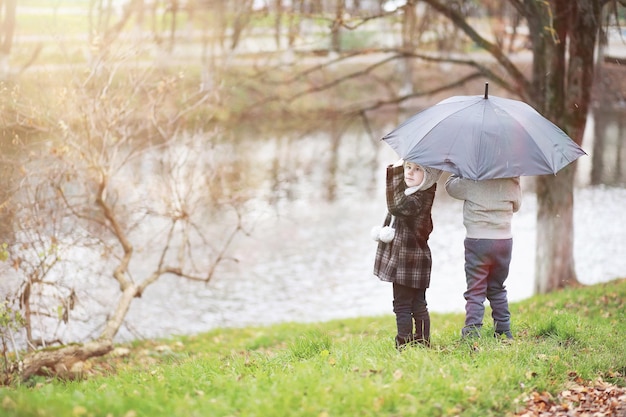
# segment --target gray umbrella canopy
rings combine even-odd
[[[451,97],[411,117],[381,139],[387,143],[405,160],[451,172],[465,178],[476,180],[553,174],[586,153],[564,132],[526,103],[516,100],[490,96],[457,96]]]

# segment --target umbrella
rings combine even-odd
[[[555,174],[564,167],[586,153],[562,130],[524,102],[488,95],[488,84],[484,96],[453,96],[412,116],[381,139],[388,144],[405,160],[451,172],[465,178],[476,180],[550,174]]]

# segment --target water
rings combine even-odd
[[[166,276],[147,288],[142,297],[134,299],[124,324],[115,341],[203,332],[220,327],[234,327],[285,322],[316,322],[339,318],[392,314],[391,284],[379,281],[372,273],[376,244],[370,237],[370,229],[382,222],[385,214],[384,167],[395,160],[395,154],[383,144],[366,142],[356,136],[342,140],[337,167],[335,200],[328,201],[329,146],[328,137],[321,135],[290,142],[267,141],[257,148],[242,144],[246,149],[218,149],[223,158],[253,158],[242,178],[252,177],[257,195],[248,205],[247,224],[253,227],[250,236],[239,235],[227,255],[237,260],[219,263],[214,279],[206,284]],[[623,277],[626,270],[626,225],[621,216],[626,203],[626,189],[582,186],[575,191],[575,257],[577,275],[583,284],[592,284]],[[433,209],[434,229],[430,241],[433,257],[432,279],[427,298],[431,312],[462,312],[464,307],[463,241],[465,232],[462,222],[462,203],[448,197],[441,181]],[[66,341],[79,341],[98,336],[106,316],[119,296],[119,288],[102,265],[99,253],[76,249],[66,257],[81,260],[86,264],[74,271],[62,271],[63,283],[78,286],[79,304],[66,328],[61,326],[60,336]],[[536,198],[528,189],[530,180],[523,179],[522,185],[526,190],[521,210],[513,218],[514,247],[508,289],[511,302],[532,296],[534,275]],[[146,263],[155,255],[143,250],[138,256],[133,267],[133,279],[142,278],[152,267]],[[155,176],[138,175],[144,186],[133,188],[159,194],[160,180]],[[269,174],[278,154],[280,168],[279,181]],[[184,152],[185,169],[190,167],[186,158],[195,152]],[[201,245],[194,250],[205,251]]]
[[[371,274],[376,245],[369,236],[369,229],[383,220],[385,206],[382,191],[373,198],[350,198],[332,203],[321,203],[313,207],[303,207],[297,202],[279,217],[269,211],[252,237],[240,240],[232,254],[240,262],[223,266],[215,280],[206,286],[167,278],[148,290],[144,297],[134,304],[128,318],[131,325],[147,338],[175,333],[195,333],[218,327],[261,325],[286,321],[315,322],[338,318],[391,314],[391,285],[381,282]],[[576,269],[581,283],[592,284],[623,277],[626,270],[625,248],[626,222],[620,221],[621,209],[626,203],[626,189],[597,187],[578,189],[575,194],[575,249]],[[465,232],[462,223],[462,203],[448,197],[440,185],[433,212],[434,229],[430,241],[433,257],[432,281],[427,297],[431,312],[462,312],[464,307],[463,241]],[[536,200],[534,194],[526,192],[521,211],[515,215],[513,223],[514,247],[510,275],[507,285],[511,302],[521,300],[533,295]],[[167,297],[167,307],[158,300]]]

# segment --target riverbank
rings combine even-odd
[[[622,320],[626,295],[626,279],[534,297],[510,306],[517,322],[512,343],[491,337],[492,327],[484,326],[482,339],[459,341],[458,330],[463,314],[433,314],[432,348],[417,346],[398,353],[393,344],[395,324],[392,315],[331,321],[317,324],[289,323],[271,326],[236,329],[218,329],[204,334],[133,343],[118,347],[110,356],[87,363],[82,375],[88,380],[60,381],[38,377],[19,387],[0,388],[0,414],[7,417],[54,416],[210,416],[388,416],[409,415],[481,417],[559,415],[622,415],[626,410],[626,399],[624,367],[626,322]]]

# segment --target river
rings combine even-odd
[[[303,185],[300,197],[283,205],[280,210],[270,206],[259,210],[255,231],[251,236],[241,237],[230,254],[239,261],[221,264],[215,279],[207,285],[167,278],[150,288],[142,298],[135,301],[128,317],[130,333],[126,327],[119,335],[120,339],[196,333],[219,327],[262,325],[287,321],[314,322],[340,318],[392,314],[391,285],[378,280],[372,273],[376,244],[370,237],[370,229],[381,222],[385,214],[384,185],[384,165],[392,161],[393,155],[383,151],[374,191],[356,184],[352,178],[349,186],[340,187],[339,197],[333,202],[323,202],[313,184]],[[575,191],[575,242],[574,247],[577,275],[583,284],[592,284],[612,280],[626,275],[626,224],[621,217],[626,206],[626,188],[579,186]],[[462,222],[462,203],[447,196],[441,179],[433,210],[434,230],[429,241],[433,255],[432,281],[427,296],[430,312],[461,312],[464,308],[463,240],[465,231]],[[522,183],[525,190],[522,207],[513,220],[514,246],[508,288],[510,301],[520,301],[533,295],[536,215],[536,198],[531,189],[532,179],[524,179]]]
[[[222,327],[259,326],[282,322],[317,322],[331,319],[392,314],[391,285],[378,280],[372,273],[376,244],[370,237],[370,228],[381,223],[385,215],[384,178],[386,164],[395,162],[396,156],[385,144],[364,142],[362,137],[348,135],[341,141],[336,176],[329,183],[329,138],[323,134],[291,141],[288,151],[277,152],[278,141],[250,141],[228,151],[218,147],[215,155],[223,157],[253,158],[247,166],[258,180],[255,184],[256,195],[247,207],[246,217],[254,226],[248,235],[239,234],[227,255],[237,261],[221,261],[211,282],[199,283],[167,275],[146,289],[142,297],[134,299],[126,321],[115,339],[119,342],[140,338],[156,338],[179,334],[192,334]],[[575,190],[575,266],[581,283],[592,284],[612,280],[626,275],[626,223],[622,218],[626,200],[626,188],[586,185],[582,179]],[[431,312],[463,312],[464,290],[462,202],[450,198],[445,191],[441,178],[433,210],[434,230],[429,241],[433,256],[432,281],[426,297]],[[97,336],[119,293],[119,288],[103,265],[100,252],[76,248],[63,257],[81,260],[81,265],[59,270],[63,285],[76,287],[79,299],[69,322],[61,327],[59,336],[66,341],[86,340]],[[523,178],[524,197],[522,207],[513,220],[514,246],[510,274],[507,285],[511,302],[522,300],[533,295],[536,217],[536,199],[532,189],[532,178]],[[139,279],[151,271],[150,252],[138,254],[132,279]],[[280,181],[276,184],[276,176],[269,175],[277,154],[282,154]],[[145,171],[139,178],[146,190],[160,183],[157,177],[149,182]],[[582,157],[578,169],[580,177],[588,176],[588,157]],[[328,184],[333,184],[335,199],[327,199]],[[142,162],[143,170],[152,165]],[[195,251],[207,250],[200,245]],[[217,221],[206,217],[209,223]]]

